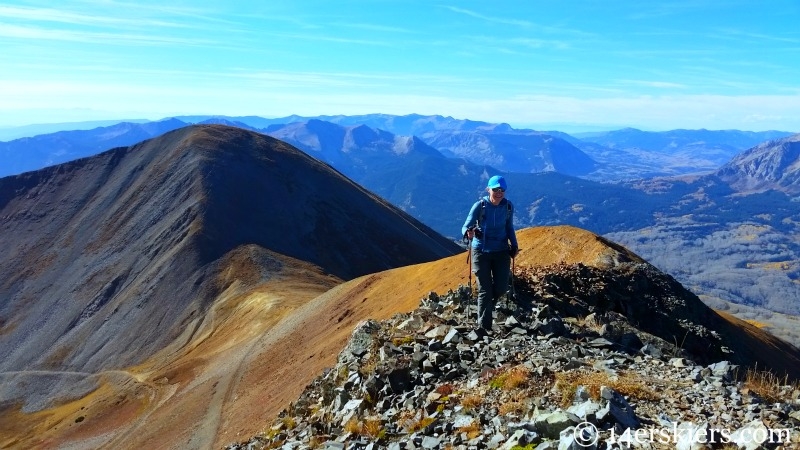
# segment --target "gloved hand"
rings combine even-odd
[[[515,258],[519,252],[519,248],[517,247],[512,247],[509,249],[509,253],[511,257],[511,258]]]

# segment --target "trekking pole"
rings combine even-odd
[[[469,300],[471,301],[473,294],[473,292],[471,282],[471,276],[472,272],[471,267],[471,244],[468,248],[467,264],[468,268],[468,275],[469,283],[468,281],[469,293]]]
[[[511,273],[511,283],[512,297],[516,304],[517,297],[515,289],[514,281],[515,261],[515,257],[512,257]]]
[[[468,249],[467,261],[468,271],[468,279],[469,297],[467,307],[469,307],[469,303],[471,302],[472,296],[471,273],[472,275],[471,266],[471,241],[472,240],[468,239],[466,232],[463,237],[462,242],[466,244]]]
[[[515,264],[515,256],[511,258],[511,269],[510,273],[511,283],[511,297],[518,314],[520,307],[515,288],[514,278]]]

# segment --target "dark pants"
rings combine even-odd
[[[472,260],[472,270],[476,275],[478,294],[477,302],[478,310],[477,322],[480,327],[491,330],[492,324],[492,318],[495,302],[508,292],[511,259],[508,251],[488,252],[483,252],[473,249]]]

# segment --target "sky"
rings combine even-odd
[[[583,130],[631,127],[654,131],[680,129],[800,130],[800,0],[673,0],[556,1],[552,0],[436,1],[411,0],[175,1],[164,0],[0,1],[0,127],[110,119],[158,119],[178,115],[210,115],[278,117],[293,115],[424,114],[509,124],[516,128]]]

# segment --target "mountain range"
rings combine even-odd
[[[186,125],[185,123],[175,119],[168,119],[163,121],[142,123],[122,122],[113,125],[99,127],[88,130],[67,130],[16,139],[8,142],[0,142],[0,159],[4,162],[0,168],[0,177],[19,174],[97,154],[112,148],[131,145]]]
[[[18,134],[28,133],[28,137],[0,143],[0,157],[9,164],[0,166],[0,176],[15,174],[89,155],[115,146],[130,145],[178,127],[196,123],[211,123],[226,124],[269,134],[277,128],[290,124],[317,120],[338,125],[344,128],[361,125],[406,137],[415,136],[449,156],[459,155],[476,158],[473,162],[512,172],[557,171],[599,181],[626,180],[657,176],[671,176],[709,172],[717,169],[736,154],[760,143],[788,136],[793,133],[778,131],[752,132],[733,130],[675,130],[664,132],[649,132],[633,129],[571,135],[557,131],[538,131],[513,128],[507,124],[496,124],[441,116],[369,114],[352,116],[293,116],[271,119],[254,116],[180,116],[143,124],[138,121],[109,125],[105,122],[96,122],[97,126],[87,130],[90,124],[67,124],[71,130],[52,132],[52,126],[20,127]],[[48,130],[47,134],[30,135],[36,130]],[[431,144],[438,141],[441,146]]]
[[[461,290],[471,281],[464,251],[451,241],[314,157],[265,134],[223,125],[193,125],[135,144],[43,169],[0,179],[0,242],[7,251],[0,254],[0,300],[0,446],[16,448],[216,448],[257,435],[317,377],[333,365],[355,329],[366,320],[385,320],[414,310],[422,297]],[[538,303],[548,324],[535,325],[541,334],[560,323],[557,340],[578,340],[563,325],[593,311],[617,317],[605,327],[608,345],[625,345],[631,352],[654,352],[654,347],[705,363],[722,358],[748,368],[769,367],[793,380],[799,379],[800,350],[739,319],[712,311],[678,283],[628,249],[588,231],[564,225],[519,229],[521,252],[514,265],[522,304]]]
[[[32,168],[41,167],[57,153],[64,159],[93,154],[98,147],[133,144],[142,138],[199,121],[231,125],[274,136],[333,166],[337,170],[452,240],[457,240],[465,212],[481,194],[486,179],[494,173],[504,173],[510,183],[509,198],[517,205],[515,219],[518,227],[565,224],[578,226],[610,237],[630,247],[699,293],[704,300],[718,308],[738,304],[772,312],[800,314],[798,285],[800,249],[795,239],[797,222],[796,199],[797,156],[791,151],[797,144],[789,133],[693,130],[676,130],[658,133],[629,129],[575,136],[553,131],[516,130],[506,124],[495,124],[437,116],[396,116],[378,114],[362,116],[334,116],[278,118],[193,116],[145,124],[121,124],[79,132],[61,132],[0,144],[0,156],[21,159],[34,154],[28,161]],[[512,155],[516,160],[508,173],[487,163],[507,162]],[[739,156],[722,163],[723,156],[741,148]],[[790,138],[771,141],[759,141],[782,136]],[[528,173],[541,167],[548,171]],[[617,181],[599,183],[597,178]],[[680,255],[693,255],[687,262]]]

